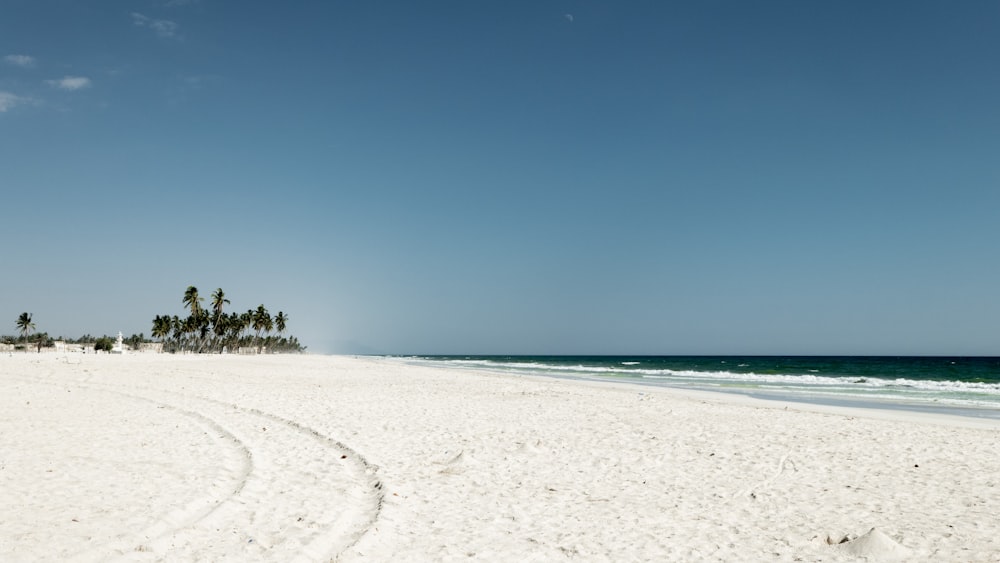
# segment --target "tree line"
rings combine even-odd
[[[272,317],[263,304],[241,313],[225,311],[225,306],[231,304],[221,287],[211,294],[211,309],[204,309],[197,287],[189,286],[183,296],[182,303],[189,312],[187,317],[181,318],[176,315],[157,315],[153,320],[152,337],[162,343],[163,351],[170,352],[220,353],[242,349],[251,349],[259,353],[300,353],[306,350],[294,336],[284,336],[289,318],[285,313],[280,311]],[[53,347],[56,341],[44,332],[32,334],[36,327],[31,313],[23,312],[14,323],[21,336],[0,336],[0,343],[15,345],[15,349],[26,349],[29,344],[36,346],[39,353],[43,347]],[[106,349],[110,351],[114,340],[106,335],[96,338],[88,334],[75,340],[60,337],[59,340],[69,343],[94,344],[96,350]],[[152,342],[141,333],[123,339],[123,343],[134,349],[139,349],[142,344]]]
[[[25,312],[18,317],[15,325],[19,333],[18,337],[7,335],[0,336],[0,344],[13,345],[16,350],[27,350],[29,346],[37,348],[37,352],[41,352],[42,348],[54,348],[56,340],[72,344],[94,345],[95,350],[102,350],[111,351],[115,340],[109,336],[95,337],[87,334],[75,339],[61,336],[53,338],[46,332],[36,332],[32,334],[36,327],[31,313]],[[133,349],[139,349],[142,343],[153,342],[145,338],[141,332],[139,335],[134,334],[128,338],[123,339],[124,343],[129,345]]]
[[[186,317],[158,315],[152,321],[152,337],[163,343],[164,351],[172,352],[187,351],[198,353],[218,353],[252,347],[257,353],[268,352],[303,352],[305,349],[294,336],[284,337],[289,317],[281,310],[273,317],[263,304],[243,312],[226,312],[225,307],[232,304],[220,287],[211,294],[210,309],[202,306],[204,300],[195,286],[189,286],[184,292],[182,303],[189,313]]]

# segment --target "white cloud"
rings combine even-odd
[[[91,84],[90,78],[82,77],[67,76],[61,79],[45,81],[50,85],[64,90],[73,91],[89,87]]]
[[[145,27],[153,30],[158,36],[166,38],[172,38],[176,37],[178,27],[176,23],[170,20],[154,19],[137,12],[132,12],[131,15],[135,26],[140,27]]]
[[[29,102],[30,100],[26,98],[18,96],[8,92],[0,91],[0,113],[5,112],[19,105]]]
[[[565,14],[564,15],[565,19],[571,23],[574,22],[574,18],[573,14],[567,13]]]
[[[27,55],[15,54],[7,55],[3,58],[7,63],[22,67],[31,67],[35,65],[36,59],[33,57]]]
[[[7,63],[18,66],[25,67],[31,67],[35,65],[36,59],[27,55],[14,54],[10,55],[6,55],[4,59]]]

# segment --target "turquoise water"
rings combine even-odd
[[[947,411],[959,414],[1000,418],[1000,357],[840,357],[758,356],[410,356],[407,361],[451,367],[464,367],[511,373],[599,380],[624,381],[653,385],[733,392],[762,397],[813,402]]]

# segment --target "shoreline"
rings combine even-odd
[[[444,369],[464,370],[502,375],[548,378],[572,381],[591,382],[601,385],[627,385],[645,389],[669,389],[680,393],[701,392],[719,395],[719,400],[725,401],[727,396],[735,396],[796,405],[838,407],[868,411],[884,411],[931,415],[953,416],[978,420],[994,420],[1000,422],[1000,409],[989,406],[950,404],[946,402],[930,401],[902,396],[895,398],[881,397],[875,398],[862,395],[834,394],[805,390],[787,391],[766,387],[745,387],[694,383],[686,384],[636,378],[566,373],[554,368],[551,372],[537,372],[484,365],[480,366],[452,365],[439,363],[419,357],[393,356],[356,356],[361,357],[381,358],[417,366],[432,366]]]
[[[566,559],[610,561],[821,560],[996,561],[1000,538],[994,510],[1000,503],[1000,463],[995,454],[997,420],[774,401],[725,393],[407,365],[389,358],[330,356],[99,356],[63,358],[27,355],[0,359],[0,511],[0,556],[4,561],[133,559],[354,561],[472,559],[485,561]]]

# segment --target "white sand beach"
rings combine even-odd
[[[44,353],[0,356],[0,561],[564,561],[1000,561],[1000,425],[991,420],[758,401],[737,396],[413,367],[391,359],[308,356],[257,357],[144,355],[108,356]]]

